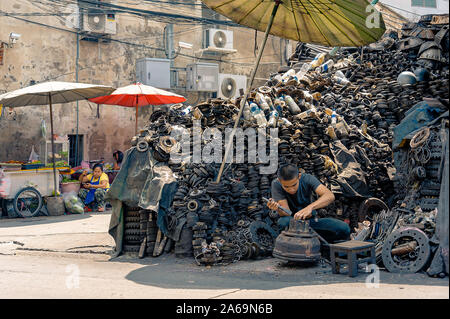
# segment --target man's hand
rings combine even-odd
[[[278,210],[278,203],[277,203],[271,198],[267,203],[268,208],[272,210]]]
[[[90,189],[91,188],[91,184],[87,183],[85,183],[84,186],[86,189]]]
[[[312,217],[312,208],[311,208],[308,206],[303,209],[299,211],[294,215],[294,219],[297,220],[304,220],[309,218]]]

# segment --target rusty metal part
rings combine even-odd
[[[148,150],[149,146],[148,142],[144,140],[141,140],[137,143],[136,148],[139,152],[146,152]]]
[[[419,271],[424,267],[428,260],[431,253],[428,236],[422,231],[413,227],[403,227],[391,233],[387,238],[382,247],[382,258],[384,266],[391,272],[410,273],[414,273]],[[417,247],[413,254],[410,252],[406,258],[400,257],[397,255],[393,255],[392,252],[396,243],[401,240],[404,241],[408,240],[417,242]]]
[[[369,198],[364,201],[360,206],[358,213],[358,218],[359,222],[363,221],[367,218],[369,211],[373,210],[374,208],[378,208],[379,211],[383,211],[381,210],[387,211],[389,210],[388,206],[381,200],[377,198]]]
[[[190,200],[187,204],[187,206],[188,210],[192,212],[196,212],[198,210],[199,206],[198,202],[195,200]]]
[[[417,148],[423,144],[427,141],[429,136],[430,136],[430,129],[427,127],[425,127],[425,128],[416,133],[410,142],[410,147],[413,149]]]
[[[165,152],[170,154],[172,151],[177,152],[180,146],[179,144],[173,137],[169,136],[161,136],[160,139],[159,143],[159,147]]]
[[[321,258],[320,247],[320,241],[317,235],[313,232],[311,230],[307,221],[298,221],[294,219],[291,219],[288,230],[283,232],[277,237],[273,251],[273,256],[280,259],[290,261],[313,262],[317,261]]]
[[[416,241],[412,241],[398,246],[397,247],[392,249],[391,254],[394,255],[405,255],[410,253],[414,251],[417,247],[417,243]]]

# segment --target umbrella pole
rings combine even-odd
[[[264,37],[261,48],[259,52],[252,71],[249,84],[246,89],[245,97],[240,101],[240,107],[238,115],[235,121],[233,129],[226,148],[224,157],[222,161],[221,166],[215,183],[219,183],[222,175],[225,163],[232,146],[235,133],[240,119],[242,115],[243,110],[251,89],[264,49],[268,38],[269,33],[273,23],[276,13],[281,2],[276,0],[270,19],[265,32]]]
[[[52,156],[53,171],[54,183],[54,188],[55,198],[57,195],[57,188],[56,175],[55,156],[54,138],[53,123],[53,118],[52,101],[52,97],[50,92],[49,94],[49,100],[50,114],[51,132],[51,136]]]
[[[136,104],[136,114],[135,119],[136,117],[135,122],[135,133],[137,136],[138,128],[138,107]]]

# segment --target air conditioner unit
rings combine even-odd
[[[226,49],[233,50],[233,31],[228,30],[214,29],[205,29],[203,37],[203,48],[205,49],[209,48],[222,49]]]
[[[83,30],[84,32],[100,34],[109,34],[114,35],[117,31],[116,25],[115,14],[110,13],[105,15],[105,12],[101,10],[95,9],[91,9],[83,15]]]
[[[189,91],[218,92],[218,85],[219,65],[210,63],[194,63],[186,66],[187,73],[186,78],[186,90]]]
[[[219,73],[219,78],[218,76],[219,83],[219,87],[217,97],[225,99],[232,99],[236,98],[240,96],[240,89],[246,91],[247,81],[247,77],[242,75],[226,74]]]

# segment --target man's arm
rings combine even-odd
[[[269,208],[269,209],[277,211],[278,213],[281,217],[286,216],[291,216],[285,212],[278,207],[280,206],[288,210],[290,210],[288,203],[286,199],[280,200],[276,202],[274,199],[270,199],[267,205]]]
[[[288,202],[285,196],[284,196],[281,184],[276,180],[272,181],[271,189],[272,197],[266,205],[270,208],[268,209],[274,210],[278,212],[279,216],[283,217],[285,216],[289,216],[289,215],[280,209],[278,205],[279,205],[288,210],[290,210]]]
[[[315,201],[303,209],[298,212],[294,215],[294,219],[298,220],[299,219],[306,219],[312,217],[312,212],[313,210],[322,208],[326,207],[330,204],[335,200],[335,197],[333,193],[322,184],[321,184],[316,188],[315,192],[320,197]]]

